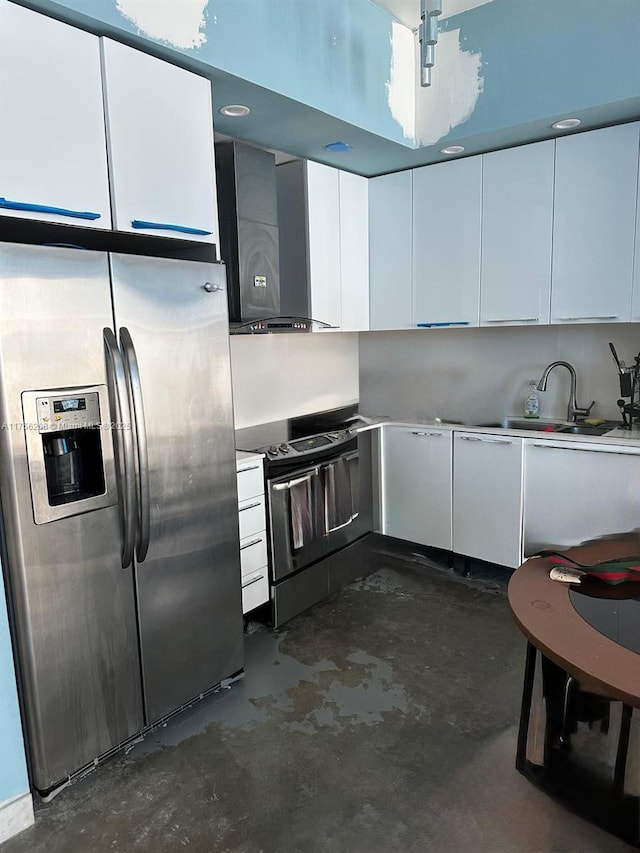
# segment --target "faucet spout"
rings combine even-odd
[[[573,366],[565,361],[559,360],[551,363],[545,368],[537,387],[541,391],[546,391],[548,378],[553,369],[560,366],[564,367],[569,371],[571,383],[570,388],[570,395],[567,410],[567,421],[577,421],[578,416],[587,417],[596,401],[594,401],[586,408],[577,406],[576,393],[577,381],[576,372]]]

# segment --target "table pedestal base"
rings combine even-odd
[[[640,846],[640,712],[631,706],[585,689],[586,685],[571,676],[528,643],[516,762],[517,769],[534,784],[584,818],[633,845]]]

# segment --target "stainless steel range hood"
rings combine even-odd
[[[273,153],[236,141],[216,144],[216,161],[221,253],[228,269],[228,295],[230,330],[231,334],[255,334],[310,331],[315,322],[308,317],[309,298],[306,277],[299,281],[288,283],[286,300],[281,290],[279,250],[278,209],[276,177],[276,159]]]

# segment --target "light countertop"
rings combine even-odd
[[[238,465],[245,462],[253,460],[260,460],[264,459],[264,454],[251,451],[236,450],[236,462]]]
[[[358,427],[357,432],[364,432],[392,426],[407,427],[426,427],[442,430],[470,433],[476,433],[496,435],[505,435],[536,440],[541,440],[557,442],[587,443],[591,444],[623,446],[640,450],[640,426],[636,425],[630,430],[615,428],[602,435],[597,436],[587,435],[581,435],[544,431],[545,419],[540,419],[540,430],[532,429],[505,429],[493,426],[481,426],[442,422],[431,419],[417,419],[405,420],[401,418],[376,417],[366,415],[367,422]]]

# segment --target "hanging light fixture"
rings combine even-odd
[[[442,0],[421,0],[421,22],[419,28],[420,54],[420,83],[423,88],[431,85],[431,74],[435,61],[435,48],[438,38],[438,17],[442,12]]]

